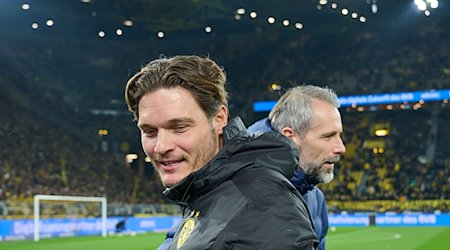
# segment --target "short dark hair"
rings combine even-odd
[[[132,77],[127,81],[125,92],[125,99],[129,109],[134,115],[135,119],[139,119],[138,106],[141,97],[147,93],[162,88],[173,88],[179,86],[188,90],[194,97],[208,118],[212,118],[219,110],[222,105],[228,107],[228,94],[225,89],[226,79],[225,71],[219,65],[209,58],[190,55],[185,56],[176,56],[169,58],[162,58],[151,61]]]

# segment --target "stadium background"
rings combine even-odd
[[[247,125],[268,114],[253,111],[253,102],[275,100],[295,82],[330,86],[343,96],[450,89],[449,17],[450,2],[441,0],[437,9],[426,3],[427,11],[419,10],[413,0],[281,1],[251,1],[199,0],[195,1],[93,0],[46,0],[34,1],[0,0],[0,90],[0,221],[26,220],[33,218],[33,195],[39,194],[103,196],[108,198],[108,216],[117,220],[124,217],[150,218],[147,216],[178,215],[178,208],[160,196],[162,187],[151,166],[147,163],[139,145],[139,133],[123,101],[123,91],[126,80],[145,63],[157,57],[184,54],[208,55],[224,67],[228,75],[228,88],[231,94],[230,109],[232,116],[240,115]],[[450,119],[448,99],[436,101],[346,107],[341,109],[347,153],[335,170],[336,178],[331,184],[321,186],[327,198],[331,215],[366,214],[369,222],[375,221],[374,215],[411,215],[417,221],[430,221],[420,215],[448,216],[450,156],[448,123]],[[50,203],[42,205],[42,217],[65,218],[99,216],[98,206],[82,203]],[[381,137],[374,134],[387,129],[388,135]],[[22,238],[2,236],[3,240]],[[150,226],[145,230],[156,230]]]

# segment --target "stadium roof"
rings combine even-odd
[[[128,77],[144,63],[162,54],[169,55],[193,53],[210,55],[226,68],[231,83],[252,84],[243,89],[265,89],[279,74],[273,65],[285,65],[289,63],[296,69],[300,69],[293,78],[299,82],[305,71],[312,71],[317,65],[306,68],[303,63],[319,62],[347,53],[356,55],[357,51],[351,51],[356,36],[369,36],[374,32],[380,35],[370,46],[369,51],[391,47],[393,52],[405,42],[415,43],[406,36],[419,27],[428,27],[432,30],[439,30],[438,35],[447,41],[450,37],[447,26],[450,21],[450,6],[447,1],[439,1],[438,8],[431,8],[430,4],[426,5],[429,15],[419,9],[413,0],[266,0],[192,0],[188,1],[154,0],[0,0],[0,54],[0,74],[17,75],[19,84],[28,81],[28,86],[21,88],[57,100],[62,94],[65,102],[75,109],[119,109],[125,112],[123,100],[123,87]],[[278,95],[257,96],[259,92],[243,100],[232,98],[241,112],[250,112],[253,101],[272,99]],[[275,49],[292,46],[296,53],[305,56],[295,61],[291,57],[289,61]],[[241,86],[230,90],[242,95]],[[48,84],[38,89],[39,84]],[[310,42],[320,44],[311,46]],[[251,64],[252,68],[243,67]],[[346,95],[350,93],[338,92]]]
[[[295,1],[277,0],[256,1],[252,0],[235,1],[219,0],[192,0],[188,1],[154,0],[49,0],[31,1],[3,0],[0,4],[0,21],[7,24],[2,27],[2,36],[31,30],[34,23],[35,31],[57,36],[64,35],[87,38],[98,38],[99,32],[103,31],[106,38],[117,38],[117,29],[121,29],[120,39],[158,39],[158,32],[165,32],[165,39],[173,39],[197,37],[206,33],[205,28],[210,27],[210,35],[220,36],[232,34],[259,32],[276,32],[281,29],[286,32],[295,31],[299,34],[329,34],[371,29],[375,29],[379,31],[408,28],[420,22],[438,21],[443,25],[449,22],[448,2],[440,1],[436,10],[428,6],[429,16],[425,16],[425,12],[419,10],[413,0],[299,0]],[[274,18],[274,24],[267,23],[269,16]],[[302,30],[295,27],[296,23],[301,23]],[[48,19],[53,21],[52,27],[48,27]],[[343,9],[349,10],[347,15],[342,14]]]

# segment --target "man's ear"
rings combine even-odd
[[[228,108],[222,105],[215,117],[215,119],[216,129],[219,135],[222,135],[223,133],[223,128],[227,125],[228,121]]]
[[[285,136],[291,139],[293,139],[293,138],[295,134],[293,129],[289,127],[283,127],[280,133]]]

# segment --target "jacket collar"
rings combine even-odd
[[[248,133],[244,124],[240,117],[235,117],[230,121],[224,129],[223,135],[225,144],[230,141],[234,138],[239,135],[242,136],[249,136],[249,133]]]
[[[291,178],[291,182],[297,189],[302,195],[306,194],[306,193],[314,188],[314,184],[310,183],[308,176],[300,169],[297,169],[295,172],[294,176]]]

